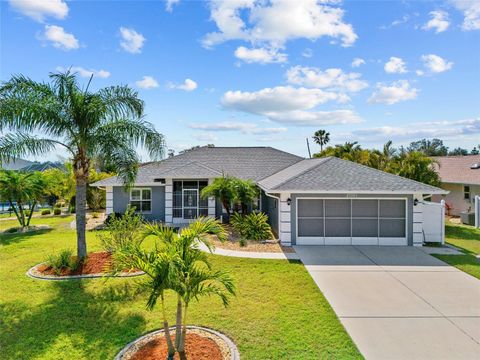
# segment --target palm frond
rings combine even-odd
[[[144,107],[144,103],[138,96],[138,92],[127,86],[111,86],[103,89],[99,91],[99,95],[107,106],[107,111],[110,117],[114,119],[119,118],[139,118],[143,115]]]
[[[54,150],[57,145],[62,145],[68,149],[66,145],[54,140],[41,138],[24,133],[9,133],[0,138],[0,162],[6,162],[21,157],[29,155],[40,156]]]

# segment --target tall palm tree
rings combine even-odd
[[[228,223],[230,214],[232,201],[235,199],[236,190],[235,189],[235,179],[227,175],[223,174],[223,176],[214,180],[211,184],[202,189],[201,194],[202,198],[214,197],[220,200],[227,214],[226,221]]]
[[[255,199],[258,198],[259,192],[258,188],[252,180],[235,179],[234,185],[235,191],[235,200],[240,203],[243,215],[247,215],[248,210],[248,206],[252,204]]]
[[[84,258],[87,254],[85,227],[86,227],[86,188],[90,169],[91,159],[99,155],[107,157],[126,185],[132,183],[136,175],[138,163],[137,146],[144,146],[152,158],[162,157],[165,145],[163,136],[154,129],[153,125],[143,119],[144,104],[136,92],[127,86],[112,86],[94,92],[89,89],[92,77],[84,89],[80,87],[75,73],[68,71],[62,73],[53,73],[49,75],[50,83],[37,82],[22,75],[14,76],[0,86],[0,131],[12,131],[0,138],[0,161],[7,161],[23,156],[33,155],[37,156],[45,154],[60,146],[67,150],[71,156],[76,184],[76,209],[77,251],[79,258]],[[37,137],[34,133],[43,134]]]
[[[319,146],[320,144],[321,152],[323,151],[323,146],[327,144],[330,140],[329,135],[330,137],[330,133],[325,130],[317,130],[314,134],[313,139]]]

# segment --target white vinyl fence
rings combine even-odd
[[[425,242],[436,242],[444,244],[445,238],[445,203],[443,199],[441,203],[427,202],[423,202],[423,234]]]

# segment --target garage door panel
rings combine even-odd
[[[325,237],[351,237],[350,219],[333,219],[325,218]]]
[[[383,217],[394,218],[401,218],[405,217],[405,210],[406,202],[403,200],[380,200],[379,209],[380,207],[380,217],[385,218]]]
[[[328,217],[350,217],[351,209],[350,200],[345,200],[341,199],[343,200],[325,200],[325,216]]]
[[[352,221],[352,237],[378,237],[378,219],[355,219],[355,217]]]
[[[352,217],[375,217],[375,219],[378,215],[378,200],[374,199],[375,200],[365,200],[361,199],[363,200],[352,200]]]
[[[301,217],[323,217],[323,200],[317,199],[299,199],[298,202],[298,216]]]
[[[405,237],[405,219],[380,219],[380,237],[389,238],[401,238]]]
[[[325,245],[350,245],[352,244],[352,240],[351,237],[326,237],[325,240]]]
[[[379,245],[379,241],[378,237],[353,237],[352,240],[352,245]]]
[[[324,236],[323,225],[323,218],[322,220],[316,219],[298,219],[298,236],[303,237],[322,237]]]

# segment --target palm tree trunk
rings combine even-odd
[[[21,202],[17,202],[18,209],[20,217],[19,216],[19,221],[22,228],[22,229],[25,228],[25,215],[23,207],[23,204]]]
[[[178,347],[178,351],[180,359],[181,360],[187,360],[187,358],[185,350],[185,344],[187,328],[186,329],[187,311],[187,303],[185,306],[183,317],[183,323],[181,337],[180,342],[180,346]]]
[[[162,293],[161,298],[161,302],[163,318],[163,323],[165,334],[167,345],[168,351],[168,355],[167,360],[172,360],[174,359],[175,351],[171,338],[169,326],[166,314],[166,311],[164,301],[164,297]]]
[[[19,213],[13,204],[13,202],[10,198],[8,201],[9,201],[10,207],[14,212],[20,225],[22,226],[22,223],[21,218]]]
[[[32,206],[30,208],[30,212],[28,218],[26,222],[26,226],[29,226],[30,224],[31,219],[33,214],[33,210],[34,210],[37,203],[37,201],[34,201]]]
[[[181,336],[182,322],[182,303],[181,298],[178,294],[177,306],[176,321],[176,325],[175,344],[175,348],[178,349],[180,345]]]
[[[76,215],[76,222],[77,244],[77,255],[79,259],[83,259],[87,256],[86,237],[86,185],[86,180],[84,177],[80,177],[76,176],[76,210],[75,208]]]

